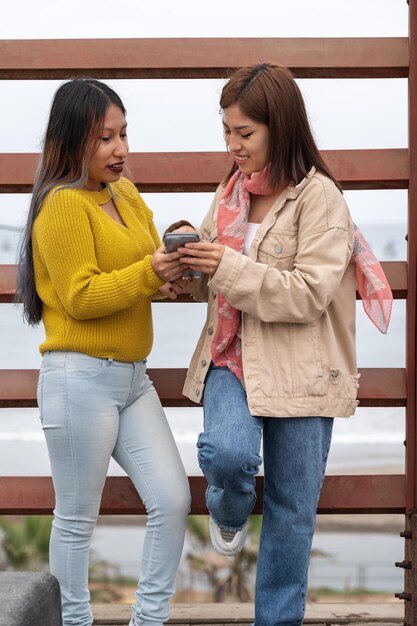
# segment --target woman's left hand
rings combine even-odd
[[[225,245],[206,242],[199,242],[197,243],[188,243],[183,247],[179,248],[177,251],[180,255],[180,262],[183,263],[193,270],[199,270],[211,276],[216,272],[223,256]]]
[[[158,288],[158,291],[166,297],[167,297],[174,300],[177,298],[177,293],[175,289],[173,287],[172,283],[168,282]]]
[[[180,294],[189,294],[191,291],[192,278],[187,277],[183,277],[181,278],[176,280],[171,283],[170,282],[171,286],[177,295]]]

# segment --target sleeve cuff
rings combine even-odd
[[[225,247],[223,256],[219,265],[215,273],[211,278],[208,283],[211,289],[218,291],[226,297],[228,293],[233,286],[241,272],[244,266],[245,258],[242,254],[226,246]]]
[[[151,291],[152,289],[154,294],[166,281],[160,278],[155,272],[152,265],[152,255],[147,255],[144,259],[145,266],[144,270],[147,282]]]

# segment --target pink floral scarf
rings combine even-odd
[[[217,217],[218,242],[242,253],[246,233],[250,203],[250,193],[265,195],[271,192],[268,186],[269,170],[268,166],[260,172],[247,176],[237,171],[230,179],[220,200]],[[355,237],[353,255],[355,265],[358,290],[366,313],[381,332],[386,333],[389,325],[392,305],[392,293],[382,268],[360,231],[355,225]],[[218,321],[212,344],[212,360],[216,366],[227,366],[242,381],[243,375],[241,340],[241,312],[230,305],[220,292],[217,297]]]
[[[354,241],[353,258],[355,262],[355,266],[357,283],[357,288],[362,300],[363,308],[370,319],[383,334],[387,332],[390,320],[393,301],[393,295],[387,279],[381,265],[373,253],[369,245],[356,225],[354,224],[355,239]]]

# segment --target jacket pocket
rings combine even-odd
[[[289,324],[290,336],[290,346],[291,372],[293,384],[294,396],[321,396],[326,394],[327,386],[326,378],[324,372],[322,356],[322,348],[320,334],[320,320],[305,324]]]
[[[271,267],[274,267],[280,270],[289,270],[293,269],[293,264],[297,250],[298,244],[298,235],[297,231],[270,230],[260,243],[258,249],[258,261],[266,264]]]

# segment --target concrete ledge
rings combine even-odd
[[[0,626],[62,626],[62,616],[59,584],[55,577],[47,573],[15,572],[0,572]]]

